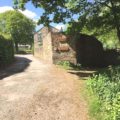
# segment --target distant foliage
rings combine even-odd
[[[20,51],[18,49],[18,44],[23,44],[23,45],[27,44],[32,45],[33,41],[33,36],[35,25],[35,24],[32,20],[28,18],[24,15],[18,11],[16,10],[17,11],[13,10],[15,11],[7,11],[3,13],[0,14],[0,32],[3,34],[10,34],[13,41],[14,41],[16,52]]]
[[[0,35],[0,67],[4,66],[12,62],[14,58],[14,50],[13,41],[9,38],[11,37],[6,36],[2,37],[4,36]]]
[[[99,99],[101,105],[100,108],[101,113],[102,111],[103,116],[102,120],[120,120],[120,67],[114,67],[116,68],[111,67],[111,68],[108,69],[110,70],[105,71],[102,73],[98,75],[94,75],[93,77],[89,78],[88,85],[93,94]]]
[[[103,28],[99,29],[90,29],[90,30],[85,27],[84,27],[82,31],[81,32],[81,33],[91,35],[96,36],[96,38],[102,42],[104,48],[107,49],[113,49],[120,48],[120,44],[117,36],[116,31],[115,29],[108,30]]]

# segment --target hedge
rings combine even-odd
[[[9,64],[13,61],[14,57],[14,48],[13,41],[9,38],[11,37],[5,37],[7,36],[0,35],[0,67],[5,66]]]

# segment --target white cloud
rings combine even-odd
[[[13,8],[9,6],[3,6],[5,7],[0,7],[0,13],[1,13],[5,12],[9,10],[13,10]]]
[[[23,11],[22,10],[18,10],[27,17],[34,20],[35,17],[37,17],[37,14],[36,13],[31,11],[27,9]],[[3,6],[5,7],[0,7],[0,13],[2,13],[10,10],[14,10],[12,7],[8,6]]]
[[[66,25],[62,24],[59,24],[54,27],[60,30],[62,29],[65,30],[66,29]]]
[[[31,11],[26,9],[27,10],[21,11],[23,10],[19,10],[20,12],[29,18],[34,19],[37,15],[37,14]]]

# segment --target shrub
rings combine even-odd
[[[0,35],[0,67],[4,66],[12,62],[14,57],[14,50],[13,41],[9,38],[11,37],[5,36],[3,38],[3,35]]]
[[[64,69],[71,70],[80,70],[82,67],[80,63],[79,65],[79,63],[75,65],[76,64],[74,64],[69,61],[59,61],[55,64],[62,66]]]
[[[110,67],[109,69],[97,75],[92,76],[94,77],[89,78],[88,82],[89,90],[98,98],[100,103],[101,103],[101,108],[100,108],[103,114],[104,114],[104,118],[101,120],[120,120],[120,67]]]
[[[58,64],[56,65],[59,65],[66,69],[72,69],[70,68],[74,65],[68,61],[60,61],[56,63]]]

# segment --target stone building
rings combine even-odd
[[[49,27],[44,27],[34,34],[34,54],[35,56],[40,58],[49,63],[57,63],[59,61],[70,61],[72,63],[76,63],[76,59],[75,52],[71,46],[69,44],[69,38],[63,34],[57,29],[51,26]]]
[[[51,26],[49,27],[44,27],[34,34],[34,54],[35,56],[40,58],[47,62],[52,63],[56,63],[59,61],[70,61],[70,62],[75,64],[79,63],[83,65],[84,66],[88,66],[92,67],[93,66],[98,67],[102,67],[108,65],[108,56],[104,50],[103,47],[102,43],[93,36],[83,34],[79,33],[74,34],[67,36],[65,35],[57,29]],[[109,64],[113,64],[111,63],[109,63]]]

